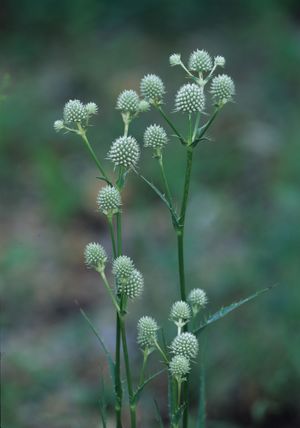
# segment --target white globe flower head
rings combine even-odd
[[[211,57],[205,50],[200,50],[198,49],[191,54],[189,60],[189,69],[192,71],[200,72],[201,73],[210,71],[212,69],[213,65]]]
[[[144,287],[144,281],[143,276],[140,271],[136,270],[138,269],[133,269],[133,270],[129,276],[129,277],[124,280],[120,281],[117,281],[117,285],[118,289],[117,290],[118,294],[121,294],[128,297],[129,298],[134,299],[138,297],[142,294]]]
[[[55,131],[58,132],[62,130],[63,128],[64,130],[64,124],[63,120],[56,120],[53,125]]]
[[[117,166],[121,166],[127,169],[129,169],[136,166],[140,157],[140,149],[138,144],[135,138],[131,136],[126,137],[122,136],[115,140],[112,145],[109,152],[107,157]]]
[[[167,143],[168,140],[166,131],[165,130],[162,126],[155,124],[154,124],[147,127],[144,134],[144,146],[147,147],[151,147],[155,149],[160,149],[164,147]]]
[[[211,88],[210,90],[213,96],[213,98],[217,105],[221,105],[221,106],[232,100],[234,95],[235,95],[235,85],[232,79],[232,78],[225,74],[222,74],[217,76],[213,78],[211,84]]]
[[[178,91],[176,95],[175,102],[175,107],[176,111],[181,111],[186,113],[190,113],[199,112],[203,111],[205,107],[205,96],[202,88],[200,88],[197,84],[191,83],[182,86]]]
[[[140,88],[142,96],[150,103],[161,104],[163,99],[163,95],[165,94],[165,89],[163,81],[157,75],[151,74],[147,74],[149,75],[144,76],[140,84]]]
[[[98,195],[97,200],[98,209],[102,212],[109,217],[110,217],[119,212],[120,211],[121,203],[121,196],[119,191],[114,187],[110,185],[106,185],[108,186],[105,186],[100,190]]]
[[[131,258],[125,255],[122,255],[118,257],[113,261],[112,272],[118,282],[126,281],[133,271],[135,269],[134,264]]]
[[[189,304],[184,301],[177,301],[172,305],[170,313],[170,319],[176,322],[180,321],[185,323],[187,321],[191,318],[191,310]]]
[[[190,372],[190,363],[189,359],[182,355],[175,355],[171,360],[169,364],[169,370],[172,376],[173,377],[179,382],[181,382],[185,380],[185,376]]]
[[[174,355],[182,355],[189,359],[193,359],[197,356],[199,349],[198,341],[195,335],[191,333],[187,332],[185,332],[181,334],[176,336],[171,345],[171,350]]]
[[[100,244],[96,243],[89,243],[85,248],[84,254],[85,260],[86,265],[90,268],[92,268],[99,272],[103,272],[105,268],[105,265],[107,261],[107,255],[104,249]]]
[[[170,54],[169,61],[170,65],[172,66],[176,66],[181,64],[181,55],[179,54],[175,53],[171,55]]]
[[[207,305],[208,300],[205,291],[199,288],[196,288],[191,290],[188,296],[188,301],[192,307],[193,313],[195,314],[197,313]]]
[[[85,108],[88,116],[95,115],[98,113],[98,108],[97,104],[93,102],[90,102],[85,105]]]
[[[217,66],[224,67],[226,62],[225,58],[222,56],[217,56],[214,58],[214,62],[215,66]]]
[[[74,100],[70,100],[65,104],[64,109],[64,122],[68,124],[72,124],[77,123],[81,124],[83,122],[88,118],[88,114],[85,105],[80,101],[76,99]]]
[[[138,334],[137,337],[137,342],[140,346],[142,349],[146,349],[153,348],[157,339],[157,332],[159,328],[157,323],[152,317],[146,316],[142,316],[138,322],[137,327]]]
[[[150,107],[150,105],[148,101],[144,100],[140,100],[138,109],[141,113],[149,111]]]
[[[116,108],[124,113],[129,113],[133,114],[137,112],[139,109],[139,104],[140,102],[139,97],[136,91],[132,90],[124,90],[119,96],[117,100],[117,103]]]

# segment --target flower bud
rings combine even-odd
[[[119,96],[117,100],[117,103],[116,108],[121,111],[125,113],[129,112],[130,113],[135,113],[138,111],[139,107],[139,97],[135,90],[124,90]]]
[[[76,123],[80,123],[85,120],[86,120],[88,115],[86,109],[86,108],[82,102],[78,100],[70,100],[65,104],[64,111],[64,121],[68,124]]]
[[[169,62],[171,66],[176,66],[181,64],[181,55],[179,54],[171,54],[169,58]]]
[[[223,74],[224,75],[219,75],[213,78],[211,84],[211,92],[216,103],[220,105],[222,105],[232,100],[232,98],[235,93],[235,86],[233,81],[232,78],[227,75]]]
[[[84,252],[85,260],[86,265],[90,268],[92,268],[99,272],[104,271],[105,265],[107,261],[107,257],[106,253],[104,249],[100,244],[96,243],[89,243],[86,247]]]
[[[143,316],[138,322],[137,327],[137,342],[140,346],[142,348],[150,348],[154,346],[157,339],[157,332],[159,328],[156,321],[151,317],[147,316]]]
[[[186,84],[181,87],[178,91],[176,95],[175,102],[175,110],[190,113],[203,111],[205,106],[205,97],[202,89],[198,85],[194,84]]]
[[[139,106],[138,108],[139,112],[145,112],[149,111],[150,107],[150,105],[146,100],[142,100],[139,102]]]
[[[161,103],[165,90],[164,85],[161,79],[157,76],[153,74],[149,74],[145,76],[144,77],[141,81],[140,87],[141,93],[145,99],[151,103]]]
[[[213,65],[212,60],[209,54],[204,50],[200,50],[198,49],[191,54],[189,60],[189,69],[193,71],[200,72],[206,72],[211,70]]]
[[[176,378],[179,382],[185,380],[185,376],[190,372],[190,364],[189,359],[182,355],[175,355],[172,359],[169,364],[169,370],[172,376],[172,377]]]
[[[90,102],[85,105],[85,108],[88,116],[92,115],[96,115],[98,111],[98,107],[96,103],[92,102]]]
[[[155,149],[157,149],[161,148],[166,144],[168,140],[166,132],[163,127],[162,127],[158,125],[154,124],[149,126],[148,126],[144,134],[144,146],[147,147],[151,147]]]
[[[140,149],[138,144],[135,138],[131,136],[126,137],[124,136],[115,140],[112,145],[108,154],[108,158],[117,166],[122,166],[128,169],[129,168],[136,165],[139,159],[140,155]]]
[[[191,290],[188,296],[188,301],[192,307],[194,313],[200,312],[199,311],[199,310],[205,307],[208,301],[205,291],[199,288],[196,288]]]
[[[198,353],[199,347],[197,339],[195,335],[191,333],[187,332],[185,332],[181,334],[177,336],[176,336],[171,345],[171,350],[173,354],[178,355],[182,355],[189,359],[192,359],[196,357]]]
[[[100,190],[97,198],[97,202],[99,210],[108,216],[111,216],[119,212],[121,205],[121,197],[120,193],[115,187],[108,185],[106,186],[105,186]]]
[[[63,120],[56,120],[53,125],[55,131],[58,132],[64,128],[64,124]]]
[[[187,302],[181,301],[176,301],[172,306],[170,313],[170,319],[176,322],[181,321],[188,321],[191,317],[191,311],[190,307]]]
[[[130,257],[129,257],[125,255],[122,255],[118,257],[113,261],[112,272],[113,274],[119,282],[123,280],[126,280],[132,273],[134,269],[134,264]]]
[[[225,62],[226,62],[224,57],[222,56],[217,56],[214,58],[214,62],[215,66],[225,67],[223,66],[225,66]]]

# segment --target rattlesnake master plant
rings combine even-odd
[[[207,132],[224,106],[233,100],[235,93],[235,86],[232,78],[225,74],[214,74],[225,66],[225,57],[218,55],[213,57],[203,49],[198,49],[190,54],[187,64],[182,60],[181,54],[175,53],[170,56],[169,62],[172,67],[180,67],[184,73],[182,86],[174,94],[174,102],[171,106],[172,118],[165,110],[165,84],[159,76],[150,72],[140,80],[140,94],[134,89],[125,89],[116,99],[116,109],[120,113],[124,128],[123,135],[115,136],[105,160],[110,161],[105,168],[94,151],[87,136],[91,118],[98,113],[98,107],[93,101],[86,103],[76,99],[67,102],[63,111],[63,118],[54,122],[54,130],[70,132],[80,136],[100,172],[98,179],[103,181],[96,202],[99,212],[107,219],[111,241],[112,261],[100,243],[87,244],[84,255],[86,265],[99,273],[116,313],[115,338],[115,357],[111,356],[105,347],[114,385],[116,428],[125,427],[123,420],[125,411],[129,411],[131,428],[137,427],[136,408],[145,386],[162,371],[146,376],[148,359],[151,354],[157,355],[157,362],[166,370],[169,395],[169,423],[172,428],[187,428],[189,424],[189,374],[200,369],[201,344],[199,337],[204,328],[255,297],[261,292],[221,309],[209,317],[205,312],[208,300],[206,293],[202,288],[197,288],[186,276],[184,242],[186,213],[188,202],[194,150],[200,148],[198,144],[207,139]],[[160,325],[170,322],[175,326],[168,344],[156,320],[150,316],[143,315],[137,323],[137,344],[143,355],[142,367],[133,371],[127,343],[126,320],[130,313],[129,303],[141,295],[144,288],[144,278],[131,257],[123,253],[122,226],[122,216],[126,214],[126,203],[122,195],[130,172],[150,187],[165,205],[169,212],[171,221],[177,240],[178,268],[178,283],[174,292],[177,296],[176,301],[170,304],[169,316],[162,315],[159,320]],[[172,152],[174,143],[180,143],[186,162],[185,170],[176,172],[182,175],[183,189],[179,199],[182,203],[175,202],[174,191],[164,169],[164,162]],[[158,170],[157,185],[151,182],[140,173],[144,163],[139,164],[141,151],[146,158],[149,147]],[[147,126],[142,140],[135,136],[132,124],[141,114],[145,115],[151,109],[157,112],[156,122]],[[123,393],[122,360],[124,364],[129,403],[127,403]],[[183,131],[178,128],[176,122],[176,113],[183,115],[186,121]],[[156,289],[150,277],[145,277],[145,287],[151,288],[151,292],[159,295],[160,291]],[[204,405],[200,400],[199,422],[205,420]],[[144,426],[142,411],[138,425]],[[104,414],[101,412],[104,428],[106,424]],[[81,310],[86,320],[92,325],[86,314]],[[106,271],[112,271],[107,279]],[[159,116],[164,125],[158,122]]]

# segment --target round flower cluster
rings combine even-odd
[[[205,97],[202,89],[198,85],[193,83],[194,84],[186,84],[181,87],[178,91],[176,95],[175,102],[175,107],[177,111],[188,112],[186,113],[200,112],[204,110],[205,104]]]
[[[181,56],[182,55],[174,53],[176,54],[174,54],[170,55],[169,60],[171,66],[176,66],[181,64]]]
[[[136,113],[139,109],[139,97],[135,90],[124,90],[119,96],[117,100],[117,103],[116,108],[121,111],[125,113],[127,112],[132,113]]]
[[[168,140],[166,132],[163,127],[162,127],[158,125],[154,124],[149,126],[148,126],[144,134],[144,146],[147,147],[151,147],[155,149],[159,149],[163,147],[167,142]]]
[[[88,115],[96,115],[98,112],[98,108],[97,104],[93,102],[90,102],[85,105],[85,108]]]
[[[63,114],[65,123],[69,124],[76,123],[80,123],[88,118],[88,114],[85,106],[81,101],[77,100],[69,100],[65,105]]]
[[[85,261],[86,265],[90,268],[92,268],[99,272],[104,271],[105,265],[107,261],[107,257],[106,253],[104,249],[100,244],[96,243],[89,243],[86,247],[84,253]]]
[[[156,321],[151,317],[147,316],[143,316],[138,322],[137,327],[137,341],[141,348],[150,348],[154,346],[157,339],[157,332],[159,328]]]
[[[195,335],[191,333],[187,332],[185,332],[181,334],[176,336],[171,345],[171,350],[174,355],[182,355],[189,359],[192,359],[196,357],[198,353],[199,347],[197,339]]]
[[[119,212],[121,205],[121,197],[120,193],[115,187],[108,185],[106,186],[105,186],[99,191],[97,199],[97,203],[99,210],[108,216],[111,216]]]
[[[188,321],[191,317],[191,310],[189,304],[184,301],[176,301],[172,306],[170,313],[170,319],[176,322],[181,321]]]
[[[141,81],[140,88],[142,96],[148,101],[151,103],[161,103],[165,90],[164,85],[161,79],[157,76],[153,74],[147,74]]]
[[[192,307],[194,313],[200,312],[199,311],[199,310],[205,307],[208,301],[205,291],[199,288],[196,288],[191,290],[188,296],[188,301]]]
[[[230,101],[235,93],[235,86],[233,81],[232,78],[227,75],[223,74],[224,75],[219,75],[213,78],[211,84],[211,92],[216,103],[220,105],[222,105]]]
[[[185,376],[189,373],[190,369],[190,364],[189,359],[182,355],[175,355],[172,359],[169,364],[169,369],[172,376],[176,378],[179,382],[183,381]]]
[[[222,56],[216,56],[214,59],[214,65],[217,66],[223,67],[225,66],[225,62],[226,62],[224,57]]]
[[[129,257],[125,256],[120,256],[114,260],[113,265],[112,272],[116,279],[117,289],[117,294],[122,294],[132,299],[136,298],[142,293],[144,286],[144,281],[143,276],[134,266],[133,262]]]
[[[54,129],[57,133],[58,132],[64,128],[64,124],[63,120],[56,120],[54,123]]]
[[[140,149],[138,144],[135,138],[131,136],[127,137],[123,136],[116,139],[113,143],[108,154],[108,158],[117,166],[122,166],[128,169],[128,168],[132,167],[136,165],[139,159],[140,155]]]
[[[199,49],[191,53],[189,60],[189,69],[193,71],[200,72],[206,72],[211,70],[213,66],[212,60],[209,54],[204,50],[199,50]]]

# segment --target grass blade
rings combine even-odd
[[[153,402],[154,401],[155,410],[157,418],[157,420],[159,424],[159,428],[164,428],[164,426],[161,414],[160,415],[160,411],[156,400],[154,398]]]
[[[150,376],[144,381],[142,385],[140,385],[136,391],[133,396],[133,401],[136,402],[138,401],[143,390],[145,386],[155,378],[164,372],[165,372],[166,369],[163,369],[159,371]]]

